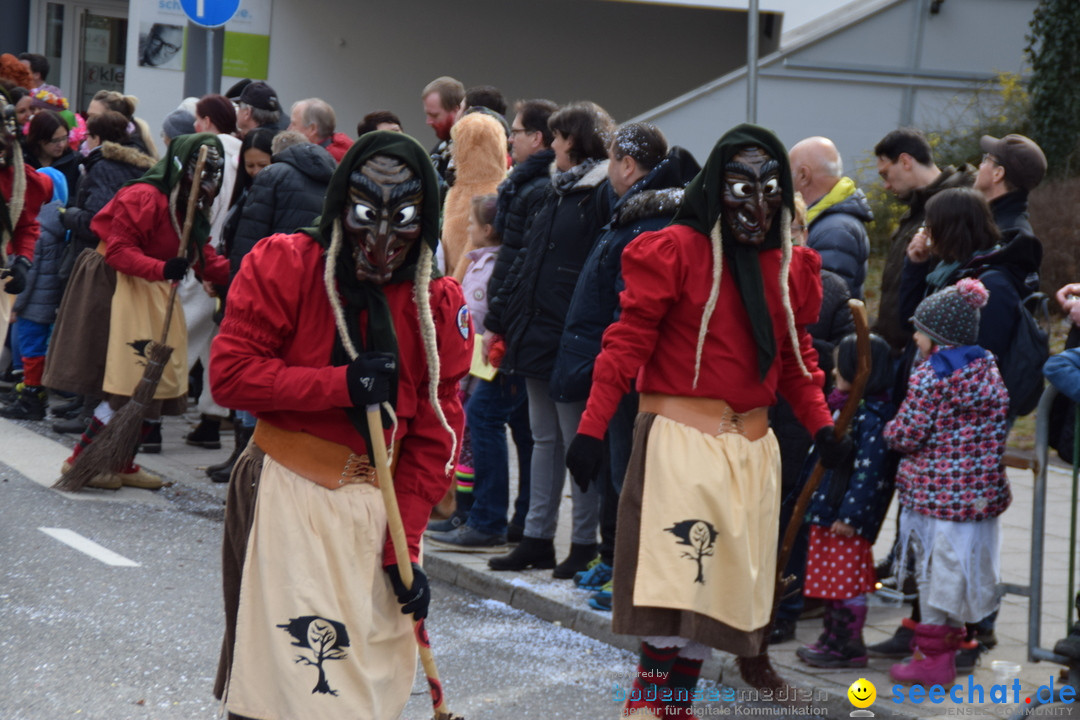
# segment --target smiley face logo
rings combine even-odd
[[[864,709],[872,705],[876,699],[876,688],[870,681],[864,678],[860,678],[849,686],[847,695],[849,700],[854,707]]]

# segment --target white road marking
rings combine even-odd
[[[139,567],[140,564],[116,553],[81,535],[71,530],[62,528],[52,528],[38,527],[39,530],[61,542],[108,565],[123,567]]]

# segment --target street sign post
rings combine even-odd
[[[219,27],[230,21],[239,9],[240,0],[181,0],[181,5],[188,18],[195,24],[203,27],[212,28]]]

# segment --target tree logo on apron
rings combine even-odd
[[[291,645],[311,650],[311,655],[302,654],[297,656],[296,663],[318,667],[318,681],[312,692],[338,696],[338,691],[331,689],[328,683],[323,665],[324,661],[343,659],[348,656],[344,648],[349,646],[348,634],[343,623],[316,616],[304,616],[291,619],[287,624],[276,625],[290,634],[295,640]]]
[[[677,544],[689,546],[692,550],[683,552],[681,556],[695,561],[697,565],[697,575],[694,582],[705,584],[702,561],[704,557],[712,556],[715,540],[718,534],[713,525],[707,521],[691,519],[679,522],[664,531],[673,533],[679,539]]]

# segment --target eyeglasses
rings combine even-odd
[[[1001,166],[1000,161],[990,153],[984,153],[982,158],[982,162],[986,162],[988,161],[996,165]]]
[[[63,135],[65,136],[53,138],[45,142],[45,144],[54,145],[66,143],[68,140],[68,135]]]

